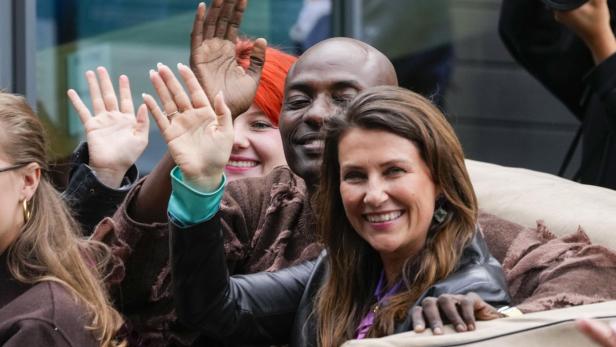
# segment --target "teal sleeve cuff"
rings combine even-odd
[[[224,192],[224,187],[226,184],[226,177],[224,174],[220,185],[214,192],[201,192],[191,187],[185,183],[184,177],[179,167],[176,166],[170,173],[172,186],[172,191],[168,207],[168,213],[172,222],[181,227],[186,227],[204,222],[212,218],[218,211]]]

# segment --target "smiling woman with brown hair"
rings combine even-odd
[[[464,249],[476,235],[477,203],[466,169],[461,146],[451,127],[438,109],[422,96],[400,88],[381,87],[362,94],[353,101],[344,117],[334,118],[329,121],[326,139],[318,200],[322,241],[328,246],[330,276],[319,292],[315,307],[319,317],[320,342],[335,347],[354,335],[349,329],[371,323],[370,329],[358,329],[356,335],[374,337],[388,335],[398,331],[400,322],[408,319],[409,305],[424,297],[436,283],[444,281],[459,267]],[[379,296],[377,288],[389,288],[391,295],[385,300]],[[348,218],[339,218],[344,213]]]
[[[65,204],[48,180],[47,153],[47,142],[42,124],[22,97],[0,92],[0,192],[0,305],[0,340],[3,346],[113,346],[122,344],[115,340],[116,333],[122,324],[122,319],[110,304],[96,264],[104,265],[109,250],[104,245],[81,239],[79,229]]]

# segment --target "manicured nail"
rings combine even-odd
[[[148,94],[144,93],[141,94],[143,99],[144,99],[148,96],[150,96]]]
[[[178,63],[177,66],[178,69],[181,69],[185,67],[185,65],[181,63]]]
[[[165,65],[159,62],[158,64],[157,62],[157,68],[159,69]]]
[[[150,69],[149,72],[149,76],[152,77],[156,72],[152,69]]]

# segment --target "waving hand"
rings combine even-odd
[[[188,183],[197,189],[204,191],[214,190],[220,183],[225,165],[229,159],[233,143],[233,130],[231,113],[224,100],[223,93],[219,92],[215,98],[213,109],[201,86],[192,71],[186,65],[178,64],[178,70],[188,90],[189,96],[185,91],[170,69],[166,65],[159,64],[158,71],[150,70],[150,77],[165,111],[163,112],[151,96],[144,94],[144,101],[153,115],[165,141],[168,145],[169,151],[175,162],[180,168]]]
[[[267,44],[264,39],[257,39],[250,53],[250,65],[246,70],[238,63],[236,57],[236,43],[239,26],[248,0],[213,0],[211,7],[206,11],[205,3],[200,3],[196,14],[191,35],[191,44],[190,65],[198,80],[205,90],[209,100],[213,102],[214,98],[221,90],[224,94],[226,102],[234,117],[246,111],[252,103],[258,86],[265,57],[265,52]]]
[[[70,89],[67,93],[84,126],[89,153],[89,164],[101,182],[113,188],[119,187],[126,172],[135,162],[143,152],[148,143],[149,127],[149,121],[145,105],[140,105],[136,117],[128,77],[122,75],[119,79],[119,89],[120,97],[118,101],[108,71],[103,67],[98,67],[97,72],[98,76],[92,71],[87,71],[85,75],[92,100],[93,112],[89,110],[75,90]]]

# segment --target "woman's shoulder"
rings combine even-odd
[[[0,310],[0,340],[7,341],[7,346],[30,345],[71,346],[96,346],[97,342],[92,332],[85,327],[89,324],[89,316],[86,310],[69,291],[61,284],[50,281],[44,281],[33,286],[8,304]]]

